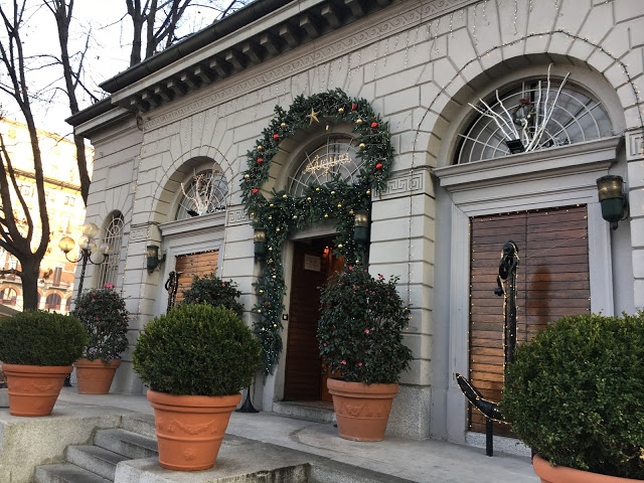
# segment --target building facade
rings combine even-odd
[[[47,208],[51,227],[50,244],[41,263],[38,287],[39,297],[39,308],[64,313],[69,312],[74,295],[74,275],[76,266],[68,260],[58,246],[58,242],[63,236],[80,237],[80,229],[85,217],[85,207],[80,191],[80,184],[76,162],[76,147],[74,143],[60,135],[39,129],[38,134],[42,155]],[[33,157],[28,129],[25,124],[4,118],[0,122],[0,130],[6,150],[15,171],[19,189],[35,221],[38,205],[35,180],[33,172]],[[0,304],[21,311],[22,307],[22,287],[20,279],[12,270],[21,269],[18,260],[5,250],[0,248],[0,269],[4,272],[0,277]],[[26,219],[17,212],[13,214],[19,228],[28,226]],[[92,150],[88,148],[87,159],[92,162]],[[76,253],[70,253],[73,261]],[[41,227],[35,226],[36,234]]]
[[[644,4],[634,0],[306,0],[260,0],[102,84],[109,97],[68,120],[96,147],[96,161],[86,219],[102,226],[116,216],[124,221],[115,283],[123,288],[132,317],[131,343],[148,320],[168,309],[170,276],[180,273],[179,281],[212,271],[239,284],[249,324],[265,318],[263,295],[255,290],[271,272],[285,283],[273,320],[284,345],[269,376],[256,378],[253,402],[264,411],[273,411],[287,401],[324,400],[319,359],[314,353],[318,288],[336,265],[338,219],[346,215],[343,200],[332,197],[316,204],[314,187],[330,192],[334,178],[352,184],[370,170],[383,170],[382,189],[370,191],[368,262],[371,273],[400,276],[400,293],[411,304],[413,317],[404,339],[415,355],[411,370],[403,374],[388,432],[419,439],[432,437],[462,443],[475,441],[483,428],[482,417],[470,409],[454,375],[463,374],[490,399],[499,399],[503,376],[503,299],[495,295],[501,249],[510,239],[518,246],[517,291],[517,340],[519,344],[560,315],[593,312],[613,314],[644,308],[644,165],[642,155],[643,106],[641,93]],[[623,178],[629,208],[615,230],[603,219],[596,180],[609,174]],[[266,261],[254,257],[255,196],[273,208],[282,221],[264,219],[280,249]],[[119,391],[142,391],[127,354],[117,385]],[[329,208],[321,221],[304,226],[290,221],[307,214],[306,203]],[[146,270],[146,246],[155,244],[166,259],[153,271]],[[391,167],[377,161],[389,159],[389,142],[393,154]]]

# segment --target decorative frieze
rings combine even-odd
[[[392,174],[391,178],[387,181],[387,185],[381,196],[383,198],[391,198],[395,197],[406,196],[415,192],[422,192],[424,189],[424,180],[425,176],[424,171],[416,172],[410,173],[400,173]]]
[[[360,29],[350,25],[330,36],[326,41],[316,44],[314,53],[309,50],[302,53],[286,53],[281,56],[286,60],[277,66],[272,62],[267,63],[268,67],[260,68],[256,74],[242,78],[235,76],[209,86],[208,94],[193,101],[171,110],[162,115],[154,117],[145,122],[145,130],[151,130],[178,120],[183,119],[203,110],[225,103],[254,91],[293,77],[312,68],[374,44],[386,36],[391,36],[438,17],[473,4],[479,0],[431,0],[421,4],[404,2],[373,16],[373,23],[363,23],[364,27]]]
[[[247,224],[249,223],[249,218],[245,213],[243,209],[231,209],[229,208],[227,212],[227,226],[233,226]]]
[[[627,161],[641,160],[644,159],[644,130],[637,130],[635,131],[630,131],[625,134],[626,155]]]

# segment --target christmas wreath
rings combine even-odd
[[[247,155],[247,168],[241,182],[242,198],[253,227],[265,229],[267,254],[261,261],[261,273],[254,287],[257,294],[257,302],[251,311],[257,316],[253,326],[262,343],[262,360],[265,374],[271,374],[282,350],[281,329],[281,315],[284,309],[283,300],[286,291],[282,258],[282,248],[290,233],[327,220],[334,220],[337,233],[334,252],[354,264],[362,264],[358,247],[353,239],[354,216],[357,211],[369,212],[372,191],[379,192],[384,188],[391,169],[394,154],[387,123],[382,121],[366,99],[349,97],[340,88],[306,97],[297,96],[287,112],[279,106],[275,106],[275,115]],[[271,162],[281,142],[298,132],[320,122],[352,124],[355,140],[359,148],[357,156],[363,161],[357,178],[349,181],[335,177],[327,183],[308,185],[299,197],[284,191],[269,191],[261,189],[268,179]]]

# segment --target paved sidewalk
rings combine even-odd
[[[529,458],[497,453],[492,458],[485,456],[485,450],[431,440],[419,441],[387,436],[384,441],[376,443],[360,443],[344,440],[338,437],[336,428],[330,423],[318,423],[279,416],[272,413],[240,413],[234,412],[227,430],[228,434],[292,449],[416,482],[433,483],[538,483],[539,479],[534,475]],[[59,398],[62,402],[120,408],[152,415],[152,410],[145,396],[121,395],[113,394],[96,396],[88,395],[79,395],[75,387],[63,389]]]

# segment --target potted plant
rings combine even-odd
[[[241,388],[248,386],[260,362],[260,342],[238,316],[231,310],[206,304],[182,304],[148,323],[137,340],[133,354],[134,369],[149,388],[147,396],[154,410],[161,466],[168,469],[188,471],[208,469],[214,465],[231,413],[241,400]]]
[[[505,387],[501,402],[501,409],[505,419],[511,424],[513,432],[536,452],[533,462],[535,471],[543,483],[574,482],[625,482],[644,480],[644,311],[634,316],[623,314],[620,318],[591,314],[563,317],[539,333],[530,341],[521,345],[516,349],[514,362],[506,367]]]
[[[387,280],[381,275],[374,279],[365,268],[349,266],[330,281],[321,292],[321,312],[317,335],[320,354],[330,373],[336,376],[327,379],[327,386],[332,397],[340,437],[358,441],[379,441],[383,439],[393,399],[398,391],[398,381],[402,372],[407,369],[413,357],[410,349],[403,344],[403,331],[408,325],[410,315],[409,307],[404,304],[396,289],[397,276]]]
[[[110,389],[115,373],[121,362],[121,355],[128,346],[127,334],[129,323],[129,314],[126,308],[125,301],[114,289],[113,284],[106,284],[103,289],[96,289],[83,292],[78,298],[71,314],[80,320],[88,334],[88,343],[84,349],[82,358],[75,362],[79,393],[90,394],[107,394]]]
[[[87,342],[87,336],[81,323],[73,316],[38,310],[19,313],[0,320],[0,360],[7,380],[10,414],[17,416],[45,416],[50,414],[66,377],[72,371],[72,363],[82,355],[83,348]]]
[[[236,300],[241,294],[236,285],[232,280],[224,281],[219,278],[213,273],[201,277],[195,276],[189,289],[184,292],[184,298],[183,303],[206,303],[215,306],[222,306],[232,310],[241,317],[243,316],[243,305]]]

